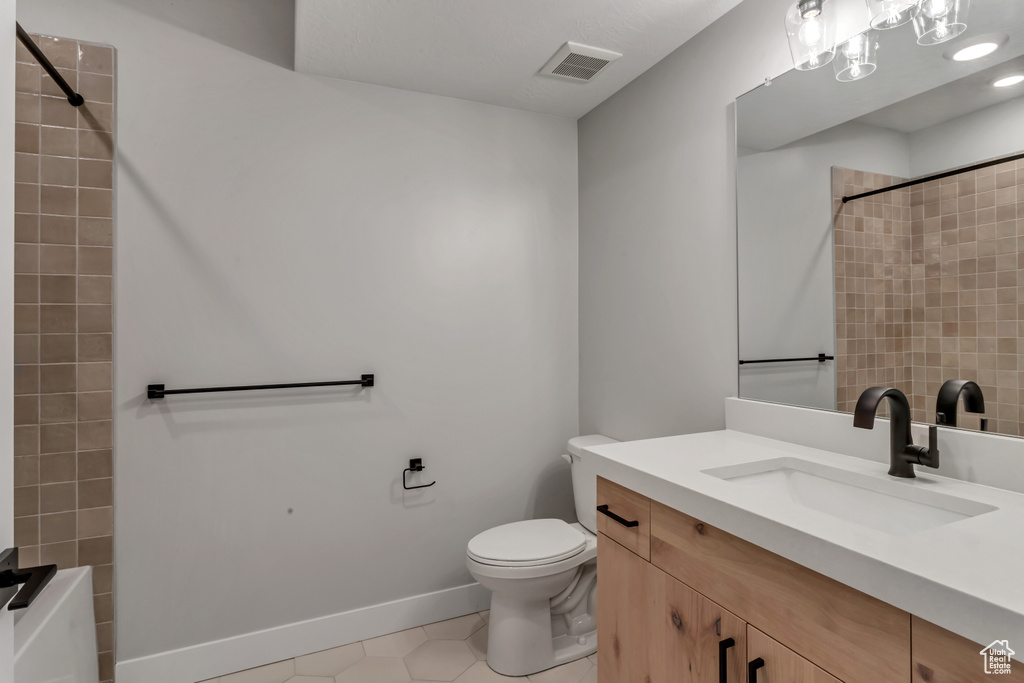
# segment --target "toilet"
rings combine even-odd
[[[492,592],[487,653],[487,664],[496,672],[510,676],[525,676],[593,654],[597,646],[596,602],[597,598],[596,473],[587,465],[583,448],[617,442],[600,434],[573,438],[568,443],[569,454],[561,456],[570,463],[574,498],[578,522],[571,524],[558,519],[538,519],[505,524],[480,533],[469,541],[467,548],[467,566],[474,579]]]

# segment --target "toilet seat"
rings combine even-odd
[[[540,519],[517,522],[492,528],[477,535],[468,544],[467,551],[468,557],[481,564],[500,567],[533,567],[556,563],[573,557],[583,552],[587,544],[587,535],[560,519]]]

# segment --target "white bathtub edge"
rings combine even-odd
[[[117,683],[192,683],[394,632],[483,610],[489,605],[490,592],[476,583],[466,585],[255,632],[117,663],[115,672]]]
[[[92,595],[91,579],[92,566],[62,569],[44,588],[30,607],[17,613],[15,619],[14,664],[17,664],[24,653],[40,635],[62,606],[70,599],[78,585],[84,581],[89,581],[89,594]],[[19,634],[24,634],[27,630],[32,633],[25,640],[19,640]]]

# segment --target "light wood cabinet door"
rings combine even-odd
[[[912,622],[913,683],[982,683],[997,680],[1003,683],[1024,683],[1024,662],[1014,660],[1010,662],[1010,673],[987,675],[985,671],[986,661],[980,651],[989,644],[980,645],[913,615]],[[1024,643],[1014,656],[1024,658]]]
[[[649,566],[651,637],[651,683],[746,683],[746,623],[739,618],[654,566]]]
[[[747,683],[842,683],[841,681],[788,648],[748,624],[747,629],[747,664],[748,676]],[[751,666],[758,661],[762,662],[760,666]]]
[[[599,683],[645,683],[649,676],[649,621],[648,615],[649,597],[648,562],[600,532],[598,538],[598,671]]]
[[[752,625],[768,633],[789,648],[848,683],[906,683],[911,680],[910,614],[721,530],[654,501],[651,505],[651,556],[653,564]]]

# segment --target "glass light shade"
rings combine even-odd
[[[911,21],[919,10],[920,0],[866,0],[871,19],[870,25],[874,29],[884,30],[898,27]]]
[[[837,80],[847,82],[858,80],[866,77],[873,73],[877,67],[876,53],[877,47],[877,37],[874,31],[868,31],[854,37],[837,47],[836,54],[833,64]]]
[[[786,16],[786,27],[795,68],[799,70],[812,70],[826,65],[833,60],[835,52],[835,38],[836,24],[834,7],[836,0],[825,0],[821,5],[821,11],[806,18],[801,14],[798,3],[791,6]]]
[[[919,9],[914,17],[913,23],[919,45],[932,45],[942,43],[958,36],[967,29],[967,18],[970,0],[921,0]]]

